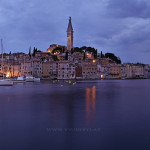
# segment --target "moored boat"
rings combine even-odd
[[[10,80],[0,80],[0,86],[12,86],[14,82]]]
[[[40,78],[36,78],[32,76],[27,76],[26,78],[26,82],[40,82]]]
[[[24,83],[25,81],[26,80],[22,77],[17,77],[17,79],[15,80],[13,80],[13,82],[18,83]]]

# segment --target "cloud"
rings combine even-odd
[[[146,63],[150,63],[148,58],[150,50],[149,46],[150,38],[150,2],[147,0],[96,0],[93,1],[89,0],[44,0],[31,0],[33,1],[25,0],[13,0],[13,2],[8,0],[0,0],[0,38],[3,38],[4,42],[4,47],[6,52],[13,51],[21,51],[28,52],[29,46],[36,47],[41,50],[46,51],[49,45],[55,43],[66,45],[66,32],[68,21],[69,16],[72,16],[72,20],[74,31],[74,46],[83,46],[83,45],[95,47],[99,51],[103,50],[105,52],[112,52],[121,57],[123,61],[141,61]]]
[[[109,0],[107,7],[108,5],[108,14],[114,16],[124,18],[128,17],[143,18],[149,18],[150,16],[150,1],[148,0]]]

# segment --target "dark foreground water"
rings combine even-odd
[[[150,150],[150,80],[117,80],[115,81],[96,81],[84,83],[80,83],[75,86],[68,85],[67,83],[57,84],[50,83],[50,81],[46,81],[39,83],[30,83],[22,84],[20,83],[16,84],[12,87],[0,87],[0,150],[58,150],[111,150]]]

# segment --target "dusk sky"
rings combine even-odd
[[[70,15],[72,18],[72,22],[74,30],[74,46],[90,46],[96,48],[100,53],[101,49],[104,53],[111,52],[120,57],[123,62],[135,62],[150,63],[150,58],[149,60],[150,52],[150,0],[81,0],[31,0],[33,1],[25,0],[0,0],[0,38],[3,38],[5,52],[28,52],[30,45],[33,49],[34,46],[38,48],[39,50],[46,51],[50,44],[55,44],[66,45],[67,42],[66,37],[66,33],[69,17]]]

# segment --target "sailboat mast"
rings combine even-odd
[[[3,40],[1,38],[1,44],[2,56],[2,68],[3,78],[4,80],[4,64],[3,59],[4,61],[3,56]]]

